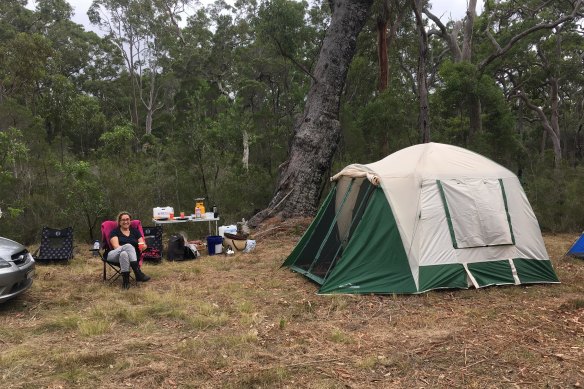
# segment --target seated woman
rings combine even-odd
[[[117,219],[118,227],[112,231],[109,237],[110,245],[112,249],[108,254],[107,259],[110,262],[119,263],[122,276],[122,288],[129,289],[129,269],[131,267],[135,274],[137,282],[147,282],[151,278],[143,273],[139,267],[138,258],[139,253],[146,248],[145,242],[139,231],[130,226],[131,220],[131,215],[127,212],[123,211],[118,214]]]

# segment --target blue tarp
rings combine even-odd
[[[568,251],[567,254],[572,256],[584,258],[584,235],[583,233],[576,241]]]

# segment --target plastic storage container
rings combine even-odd
[[[218,228],[218,232],[221,237],[224,237],[224,233],[227,232],[227,233],[236,234],[237,232],[237,226],[235,225],[229,225],[227,226],[221,226]]]
[[[213,255],[222,253],[222,249],[223,237],[219,236],[208,236],[207,239],[207,245],[208,253],[209,255]]]

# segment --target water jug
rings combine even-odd
[[[92,255],[94,256],[98,256],[98,250],[100,249],[100,245],[98,240],[95,240],[93,246],[93,250]]]

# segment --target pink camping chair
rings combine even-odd
[[[110,235],[113,230],[118,227],[118,223],[116,221],[108,220],[101,223],[101,250],[95,249],[90,251],[97,251],[103,263],[103,280],[113,282],[121,275],[121,272],[119,264],[114,262],[108,262],[107,259],[108,254],[112,249],[110,245],[109,238]],[[144,239],[144,234],[140,220],[131,220],[131,227],[137,229]],[[107,272],[108,267],[114,272],[108,279]],[[138,254],[139,261],[139,265],[142,266],[142,260]]]

